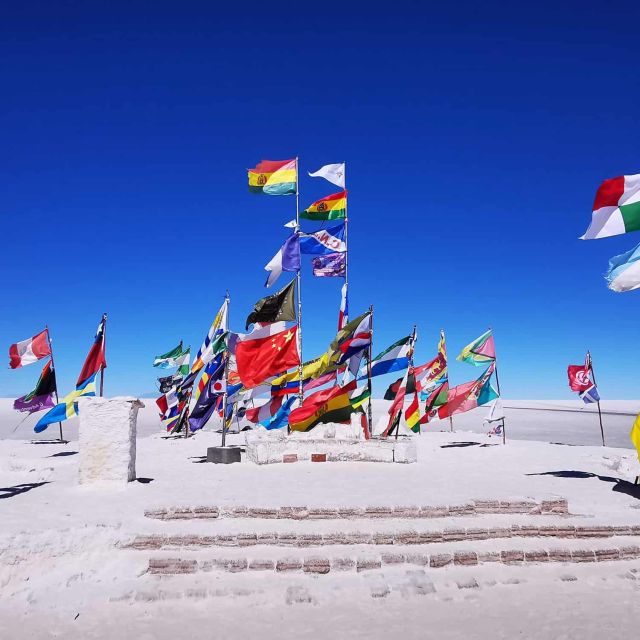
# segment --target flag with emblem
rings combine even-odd
[[[294,195],[297,190],[297,159],[276,161],[264,160],[259,163],[252,169],[248,169],[248,180],[250,192],[271,195]]]
[[[342,219],[346,217],[347,199],[347,191],[345,190],[325,197],[313,203],[299,214],[299,218],[321,221],[333,220],[338,219]]]
[[[317,256],[312,259],[312,272],[315,277],[345,277],[346,273],[346,253],[332,253],[324,256]]]
[[[253,310],[247,318],[245,327],[247,330],[251,323],[272,323],[282,321],[295,321],[296,317],[295,306],[295,289],[296,281],[294,279],[282,289],[276,293],[258,300],[255,304]]]
[[[314,393],[304,400],[303,405],[290,412],[289,419],[289,424],[292,431],[309,431],[319,424],[324,423],[343,423],[349,421],[352,413],[359,411],[352,406],[350,396],[356,389],[356,381],[354,380],[344,386],[337,386]]]

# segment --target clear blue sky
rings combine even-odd
[[[376,352],[419,325],[418,362],[433,357],[440,327],[446,329],[450,356],[491,325],[494,329],[504,396],[512,398],[573,398],[566,381],[566,364],[580,361],[591,348],[603,398],[637,398],[640,354],[640,293],[613,294],[601,279],[609,258],[640,243],[640,234],[586,242],[577,240],[589,223],[594,192],[603,178],[640,171],[639,3],[423,3],[275,3],[25,2],[5,6],[0,24],[1,98],[0,167],[1,296],[0,345],[26,338],[49,323],[55,343],[60,392],[72,389],[102,312],[109,312],[107,394],[144,394],[154,391],[153,357],[183,339],[196,351],[228,287],[232,294],[231,327],[240,331],[253,302],[265,294],[263,268],[287,235],[281,225],[294,216],[294,198],[249,195],[245,170],[260,160],[299,156],[303,171],[346,159],[350,206],[351,316],[374,303]],[[303,276],[305,359],[319,354],[336,331],[340,282],[336,279],[313,279],[307,266]],[[13,372],[0,369],[0,396],[29,392],[38,376],[38,364]],[[334,191],[331,184],[304,176],[301,182],[301,205]],[[468,365],[454,364],[451,381],[459,384],[479,373]]]

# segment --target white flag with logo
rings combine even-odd
[[[344,189],[345,187],[345,163],[339,163],[335,164],[329,164],[322,167],[317,171],[313,173],[309,172],[309,177],[321,177],[334,184]]]

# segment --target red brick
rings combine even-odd
[[[311,461],[314,462],[326,462],[327,460],[327,454],[325,453],[317,453],[315,454],[311,454]]]
[[[453,556],[448,553],[443,553],[439,554],[432,554],[430,558],[430,566],[433,568],[438,568],[443,567],[453,562]]]
[[[298,461],[298,457],[296,453],[290,453],[288,454],[283,454],[282,458],[282,462],[285,463],[294,463]]]
[[[454,564],[458,565],[467,566],[478,565],[478,557],[476,553],[471,551],[461,551],[454,553]]]
[[[308,558],[304,560],[303,567],[303,572],[308,573],[324,574],[329,573],[330,569],[330,562],[328,558]]]

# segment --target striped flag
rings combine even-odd
[[[346,282],[341,289],[341,301],[340,305],[338,327],[338,331],[340,331],[345,327],[348,322],[348,287]]]
[[[411,349],[411,336],[409,335],[399,340],[371,360],[371,375],[372,377],[407,368],[409,363],[409,353]]]
[[[215,357],[214,347],[220,344],[212,345],[215,339],[228,331],[228,309],[229,299],[225,298],[224,302],[216,315],[212,324],[196,356],[196,358],[191,368],[192,373],[198,371],[211,361]]]
[[[12,370],[35,362],[51,354],[49,339],[48,330],[46,329],[30,338],[11,345],[9,349],[10,364],[9,365]]]

